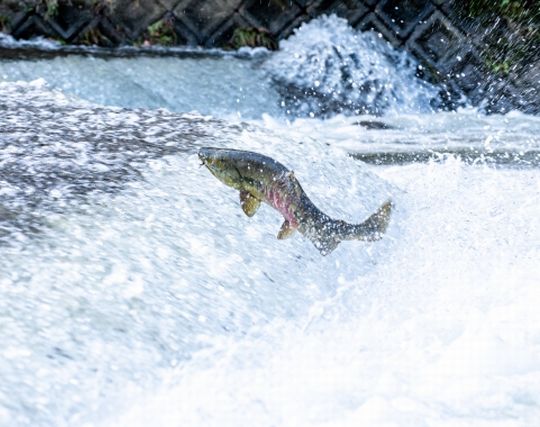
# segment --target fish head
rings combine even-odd
[[[243,179],[242,175],[238,169],[235,160],[223,150],[216,148],[206,147],[200,149],[198,152],[198,156],[204,166],[206,166],[215,177],[228,186],[241,190],[243,187]]]
[[[198,155],[203,165],[207,167],[213,175],[223,183],[231,187],[241,191],[247,191],[256,198],[260,200],[266,200],[268,189],[276,185],[276,182],[287,176],[290,171],[285,167],[271,158],[258,153],[248,151],[223,148],[204,147],[199,150]]]

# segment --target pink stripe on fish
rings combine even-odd
[[[292,201],[287,193],[278,191],[280,190],[272,187],[267,194],[267,199],[271,206],[273,207],[281,213],[285,219],[289,222],[291,226],[296,227],[299,225],[292,211],[291,206]]]

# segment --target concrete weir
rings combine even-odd
[[[162,44],[234,48],[233,39],[237,30],[251,29],[268,41],[267,46],[276,47],[279,40],[287,37],[303,23],[323,14],[336,14],[346,19],[352,27],[361,31],[373,30],[395,47],[407,50],[418,59],[421,66],[419,74],[430,81],[446,85],[450,97],[463,93],[475,104],[488,100],[488,111],[503,112],[516,108],[531,113],[540,113],[539,43],[531,39],[523,49],[524,31],[495,12],[490,15],[476,16],[465,10],[470,2],[450,0],[143,0],[0,0],[0,30],[20,39],[42,36],[55,39],[65,43],[106,46]],[[509,46],[520,45],[523,56],[510,54],[506,48],[503,56],[493,45],[500,44],[501,33]],[[539,34],[532,28],[538,24],[539,17],[532,12],[528,28],[537,39]]]

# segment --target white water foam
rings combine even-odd
[[[173,56],[151,57],[96,57],[85,55],[58,56],[53,58],[26,60],[12,59],[0,61],[0,82],[31,81],[44,78],[49,87],[97,104],[131,108],[145,108],[150,109],[165,108],[175,112],[189,112],[246,118],[260,118],[262,113],[269,113],[275,116],[280,114],[278,95],[266,79],[265,72],[259,68],[258,49],[244,54],[243,59],[225,54],[205,57],[179,58]],[[246,59],[250,54],[252,59]]]
[[[416,63],[405,51],[399,52],[392,48],[390,44],[372,32],[361,33],[350,27],[345,19],[332,15],[318,18],[304,24],[289,38],[280,42],[280,50],[268,59],[265,66],[270,76],[282,89],[283,105],[292,115],[310,116],[342,112],[352,114],[366,113],[417,112],[431,111],[430,102],[437,96],[437,89],[416,77]]]
[[[276,425],[321,426],[532,426],[540,420],[540,291],[538,287],[540,250],[539,171],[502,171],[466,165],[451,158],[444,163],[385,168],[380,174],[406,192],[396,200],[400,209],[394,220],[398,225],[382,244],[385,248],[374,268],[366,274],[355,273],[356,257],[350,252],[337,253],[333,275],[338,287],[335,295],[312,305],[310,312],[297,322],[278,320],[242,340],[215,340],[216,348],[187,364],[167,379],[173,384],[150,399],[134,400],[132,410],[105,425],[220,426]],[[289,275],[301,277],[306,270],[290,268]]]
[[[9,244],[0,246],[1,331],[0,372],[0,425],[169,426],[289,426],[448,426],[530,427],[540,420],[540,326],[539,310],[540,175],[536,164],[506,169],[488,167],[480,160],[471,166],[449,155],[431,163],[384,167],[368,167],[346,156],[348,151],[428,149],[443,146],[469,146],[523,152],[540,149],[538,118],[518,114],[484,117],[471,110],[450,114],[386,115],[383,120],[393,129],[368,130],[354,122],[374,117],[335,117],[330,120],[301,119],[288,123],[274,117],[236,125],[196,115],[102,107],[73,100],[38,83],[0,83],[3,125],[1,165],[20,189],[20,198],[9,188],[0,189],[1,198],[40,218],[37,235],[14,234]],[[257,151],[272,156],[294,170],[312,200],[327,213],[353,222],[364,218],[389,196],[397,204],[387,236],[377,243],[346,242],[326,258],[301,236],[278,242],[275,237],[282,218],[264,205],[254,218],[246,218],[239,207],[237,192],[222,185],[200,166],[192,147],[200,145],[216,145]],[[28,196],[29,178],[35,178],[36,189]],[[102,172],[117,169],[122,173],[110,176]]]

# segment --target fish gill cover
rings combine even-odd
[[[382,114],[390,112],[427,112],[432,110],[431,103],[436,100],[438,89],[416,77],[417,64],[413,58],[404,51],[398,52],[374,32],[360,32],[350,27],[345,19],[332,15],[321,17],[301,26],[291,37],[280,42],[280,50],[267,61],[265,65],[282,98],[281,104],[289,114],[303,116],[327,116],[335,113],[356,114]]]

